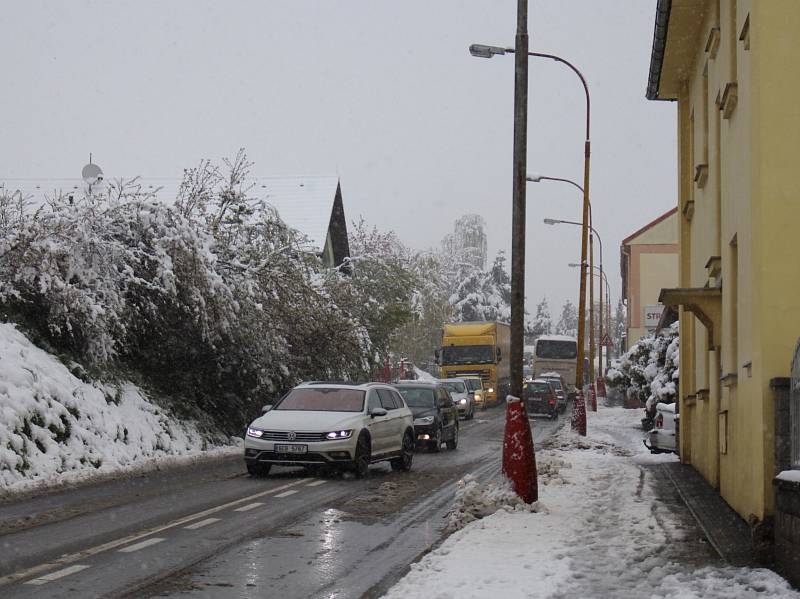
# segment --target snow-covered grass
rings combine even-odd
[[[691,535],[696,530],[660,499],[646,465],[677,458],[673,456],[650,456],[641,444],[640,411],[601,407],[597,413],[590,413],[587,438],[576,437],[566,427],[537,449],[540,494],[535,511],[517,509],[494,482],[481,491],[471,479],[461,482],[455,517],[465,513],[479,514],[485,504],[490,515],[473,521],[450,536],[440,547],[412,566],[411,572],[386,593],[387,599],[434,597],[439,599],[573,597],[610,598],[669,598],[740,599],[756,597],[800,598],[781,577],[769,570],[725,566]]]
[[[232,446],[213,447],[195,423],[176,420],[164,410],[150,402],[143,391],[130,383],[116,385],[86,382],[78,378],[55,357],[34,345],[11,324],[0,324],[0,494],[26,490],[36,486],[55,485],[131,469],[140,469],[191,459],[210,453],[232,452]]]

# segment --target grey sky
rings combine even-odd
[[[510,247],[513,57],[479,60],[468,55],[469,43],[513,45],[516,8],[515,0],[346,0],[98,2],[68,1],[8,3],[0,26],[0,51],[4,57],[0,159],[0,179],[76,177],[91,151],[108,176],[180,177],[181,170],[205,158],[220,159],[245,146],[258,175],[340,174],[347,218],[362,216],[382,229],[393,228],[408,246],[423,248],[437,244],[457,216],[471,211],[483,215],[488,224],[490,256]],[[584,70],[592,96],[592,194],[596,227],[604,237],[606,265],[615,302],[619,295],[619,240],[675,205],[675,109],[673,104],[647,102],[644,97],[655,9],[655,0],[531,0],[531,49],[560,54]],[[535,59],[530,69],[529,171],[581,180],[584,98],[577,78],[562,65]],[[579,228],[543,226],[542,217],[579,219],[579,195],[572,187],[553,183],[529,184],[527,290],[529,309],[546,293],[554,316],[566,297],[576,301],[578,274],[566,264],[578,259]]]

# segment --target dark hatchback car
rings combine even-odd
[[[550,383],[544,379],[535,379],[524,383],[523,390],[528,415],[531,416],[535,414],[545,414],[551,419],[555,419],[558,414],[557,398],[554,390]]]
[[[443,384],[432,382],[411,381],[395,383],[395,387],[403,397],[408,407],[412,411],[415,436],[418,445],[424,445],[433,451],[438,452],[443,442],[447,445],[448,449],[455,450],[458,444],[459,426],[458,411],[447,388]]]

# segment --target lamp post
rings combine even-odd
[[[610,314],[611,306],[610,287],[606,273],[600,265],[593,268],[601,279],[601,292],[603,284],[606,291],[605,308],[605,320],[603,320],[602,305],[600,311],[600,321],[602,326],[605,321],[606,332],[610,337]],[[606,352],[606,366],[604,367],[601,360],[599,376],[603,377],[610,361],[610,347]],[[569,263],[569,267],[577,268],[581,265],[577,263]],[[600,331],[600,339],[602,344],[603,332],[601,327]]]
[[[526,56],[550,59],[569,67],[579,78],[585,91],[586,107],[584,153],[584,167],[581,253],[581,267],[579,299],[578,352],[576,370],[576,385],[578,396],[573,408],[572,428],[581,435],[586,436],[586,418],[583,391],[583,371],[585,332],[587,248],[589,233],[589,212],[590,208],[589,189],[589,180],[591,147],[590,136],[590,96],[585,77],[572,63],[556,55],[527,51],[527,33],[524,47]],[[487,58],[508,53],[515,53],[517,78],[521,72],[522,46],[519,34],[519,21],[522,9],[518,7],[518,32],[515,49],[477,44],[470,45],[470,52],[473,56]],[[513,297],[513,279],[512,281],[512,299]],[[593,363],[589,369],[593,372]],[[524,12],[527,14],[527,4]],[[512,358],[514,352],[512,343]],[[514,372],[512,362],[512,377]],[[519,0],[521,6],[523,0]]]
[[[594,332],[594,283],[593,278],[590,278],[589,287],[589,302],[590,306],[589,317],[589,327],[592,332],[589,339],[590,360],[589,361],[589,371],[592,390],[594,390],[595,381],[594,362],[595,353]],[[566,183],[572,185],[583,193],[584,188],[572,180],[564,178],[539,175],[528,174],[526,180],[530,182],[553,181]],[[590,271],[594,269],[593,250],[593,240],[594,236],[590,234],[589,241],[589,267]],[[593,224],[593,213],[591,203],[589,205],[589,227],[590,231],[594,231]],[[602,370],[602,345],[598,344],[598,353],[601,372]],[[602,308],[602,287],[600,293],[600,304]],[[602,241],[601,243],[601,266],[602,264]],[[593,410],[596,404],[592,399]],[[602,337],[602,321],[601,323],[601,339]]]
[[[603,266],[603,248],[602,239],[596,229],[591,224],[590,226],[592,237],[596,236],[600,245],[600,271],[604,273]],[[574,221],[570,221],[558,219],[545,218],[543,222],[548,225],[567,224],[581,226],[581,223]],[[603,309],[603,287],[601,283],[599,296],[600,310],[600,320],[599,333],[601,341],[603,336],[603,321],[602,317]],[[594,339],[594,328],[592,316],[594,310],[592,305],[590,316],[591,339]],[[599,345],[600,369],[601,377],[603,373],[602,356],[602,345]],[[590,269],[596,268],[593,264]],[[590,343],[590,346],[594,344]]]

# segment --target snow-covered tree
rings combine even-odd
[[[626,318],[625,307],[621,299],[618,302],[612,321],[610,334],[613,342],[616,355],[620,355],[626,333]]]
[[[568,300],[566,300],[562,308],[560,317],[555,330],[557,334],[570,336],[571,337],[577,337],[578,327],[578,317],[577,308]]]
[[[551,334],[552,330],[552,321],[548,302],[546,297],[537,304],[535,316],[531,324],[531,335],[534,340],[540,336]]]
[[[644,336],[614,363],[606,376],[607,383],[628,397],[638,399],[651,408],[657,403],[673,403],[677,397],[679,377],[679,346],[678,323],[674,323],[670,328]]]
[[[443,251],[448,254],[459,256],[476,270],[482,270],[486,267],[487,255],[487,236],[485,232],[485,220],[478,214],[466,214],[455,221],[453,233],[446,235],[442,242]]]
[[[466,322],[471,321],[487,321],[496,320],[508,322],[510,318],[510,299],[511,295],[510,278],[505,269],[505,256],[501,251],[496,258],[490,271],[473,271],[461,281],[449,300],[455,312],[454,317],[456,321]]]

